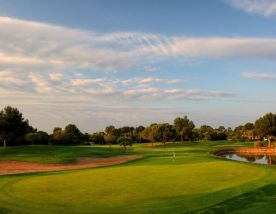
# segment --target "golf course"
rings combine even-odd
[[[0,175],[0,214],[17,213],[219,213],[269,213],[276,209],[275,199],[276,191],[276,170],[274,166],[248,163],[229,160],[213,155],[214,151],[252,146],[252,142],[204,141],[202,142],[168,143],[164,145],[156,143],[151,146],[147,144],[136,144],[124,151],[122,147],[114,145],[110,148],[106,146],[28,146],[8,147],[6,151],[1,147],[0,154],[0,162],[11,161],[18,161],[33,164],[74,164],[79,157],[91,158],[95,160],[119,157],[134,157],[118,163],[97,166],[80,169],[58,170],[47,172],[35,172]]]
[[[1,214],[276,214],[276,27],[276,0],[84,0],[0,0],[0,210]]]

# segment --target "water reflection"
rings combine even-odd
[[[276,156],[274,155],[255,155],[249,154],[233,153],[230,153],[221,155],[227,159],[238,161],[254,163],[262,164],[275,165],[276,165]]]

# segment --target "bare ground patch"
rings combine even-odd
[[[0,175],[13,174],[25,173],[34,172],[58,171],[65,170],[72,170],[77,169],[92,168],[104,166],[108,166],[120,164],[129,161],[138,159],[142,157],[141,155],[122,155],[118,156],[105,158],[85,157],[79,157],[75,162],[66,164],[56,164],[34,163],[30,162],[12,161],[5,161],[7,160],[0,161]]]

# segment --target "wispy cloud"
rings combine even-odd
[[[16,86],[20,86],[24,84],[25,82],[24,80],[18,77],[11,72],[4,70],[0,72],[0,75],[1,83],[7,85],[7,84]]]
[[[140,85],[145,85],[154,83],[158,83],[175,84],[185,82],[185,80],[175,79],[164,79],[153,77],[140,78],[136,77],[137,78],[133,78],[122,80],[122,83],[125,85],[133,84],[134,83]]]
[[[120,32],[105,34],[101,34],[47,24],[4,17],[0,17],[0,62],[5,69],[15,68],[23,70],[43,70],[52,72],[62,72],[70,70],[79,70],[116,71],[127,71],[137,68],[147,70],[156,70],[155,64],[163,60],[167,60],[173,58],[183,59],[212,58],[270,58],[274,59],[276,56],[276,39],[272,38],[242,38],[205,37],[201,38],[191,37],[180,37],[157,35],[140,32]]]
[[[58,81],[62,79],[62,73],[58,73],[52,72],[53,73],[49,73],[49,75],[50,79],[54,81]]]
[[[94,79],[75,79],[71,80],[73,86],[86,86],[94,84],[103,84],[107,81],[106,80],[105,78],[98,78]]]
[[[186,86],[185,80],[172,78],[161,78],[157,75],[161,61],[176,59],[193,60],[204,58],[269,58],[274,59],[276,55],[276,39],[266,38],[231,38],[209,37],[203,38],[166,36],[140,32],[117,32],[106,34],[102,34],[48,24],[16,19],[4,17],[0,17],[0,79],[0,94],[2,107],[8,104],[18,106],[33,106],[29,112],[44,105],[47,110],[41,110],[45,118],[55,113],[58,119],[64,114],[72,116],[76,111],[87,105],[87,109],[94,105],[100,106],[97,110],[112,106],[112,110],[100,114],[90,109],[87,113],[99,117],[112,118],[117,114],[110,115],[114,108],[120,109],[118,115],[122,115],[125,121],[133,115],[140,117],[140,115],[131,111],[127,115],[121,106],[129,108],[139,105],[154,105],[160,101],[194,101],[214,99],[227,99],[238,95],[215,89],[208,89]],[[108,72],[127,71],[128,78],[114,77]],[[149,75],[138,76],[134,71],[141,70],[148,71]],[[64,111],[54,111],[55,106],[62,106]]]
[[[271,17],[276,15],[276,0],[226,0],[229,4],[236,8],[244,11],[250,14],[256,14],[261,15],[267,17]]]
[[[38,97],[48,95],[52,97],[50,102],[55,102],[62,96],[64,100],[67,98],[73,102],[75,98],[79,103],[78,97],[86,97],[87,101],[91,99],[91,95],[100,102],[105,102],[107,95],[109,98],[108,102],[116,102],[120,99],[120,102],[127,102],[130,100],[142,100],[147,99],[152,101],[160,99],[173,100],[198,100],[214,98],[227,98],[233,94],[219,91],[213,91],[201,89],[182,89],[182,84],[179,88],[178,83],[184,82],[182,80],[170,79],[163,79],[154,77],[134,78],[124,79],[103,77],[101,78],[78,78],[73,75],[62,75],[50,73],[49,75],[35,72],[16,73],[5,71],[0,71],[0,77],[3,81],[0,85],[0,89],[4,90],[0,94],[3,95],[5,90],[7,94],[11,92],[11,88],[15,94],[20,90],[19,97],[23,96],[23,97],[31,95],[33,97],[37,96]]]
[[[128,97],[133,97],[136,99],[156,99],[177,100],[198,100],[220,98],[234,97],[237,95],[233,93],[228,93],[220,91],[216,91],[199,89],[169,89],[147,88],[140,88],[138,89],[133,89],[127,90],[123,93]]]
[[[243,72],[242,74],[241,72],[241,76],[245,78],[259,80],[276,80],[276,75],[271,73],[259,72]]]

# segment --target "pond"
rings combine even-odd
[[[244,162],[256,163],[259,164],[276,165],[276,155],[270,155],[266,154],[262,155],[258,154],[258,155],[242,153],[238,153],[233,151],[228,151],[230,152],[219,153],[216,155],[223,157],[227,159]]]

